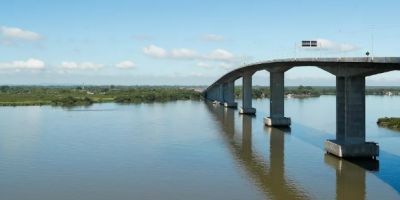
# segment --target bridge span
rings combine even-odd
[[[311,58],[279,59],[256,63],[244,66],[231,71],[224,75],[208,87],[203,93],[204,98],[223,105],[228,108],[237,108],[237,103],[235,102],[234,87],[234,81],[242,77],[242,105],[239,111],[242,114],[255,114],[256,109],[252,107],[252,76],[256,71],[265,70],[270,72],[270,115],[264,118],[265,125],[270,126],[290,126],[291,122],[290,118],[284,116],[284,73],[288,70],[294,67],[309,66],[314,66],[326,71],[336,76],[336,139],[325,141],[325,148],[326,151],[339,157],[375,157],[379,155],[379,147],[377,143],[371,142],[366,142],[365,135],[365,78],[368,76],[400,69],[400,57],[349,57],[345,58]]]

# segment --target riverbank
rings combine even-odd
[[[89,86],[85,87],[79,86],[0,86],[0,106],[22,106],[41,105],[64,106],[82,106],[91,105],[95,103],[113,102],[118,103],[139,103],[162,102],[178,100],[199,100],[201,96],[200,91],[195,88],[188,87],[136,86]]]
[[[134,103],[140,103],[163,102],[179,100],[200,100],[202,90],[206,87],[176,86],[115,86],[111,85],[109,86],[0,86],[0,106],[22,106],[41,105],[64,106],[80,106],[91,105],[94,103],[99,103],[112,102],[125,104]],[[296,87],[290,86],[285,88],[285,96],[288,98],[307,98],[318,97],[322,95],[335,95],[335,87],[307,86],[300,86]],[[400,87],[366,87],[366,95],[387,95],[389,96],[400,95]],[[255,99],[270,97],[270,91],[269,87],[261,86],[254,86],[252,93]],[[235,87],[235,98],[241,99],[241,86]]]

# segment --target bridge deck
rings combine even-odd
[[[271,68],[278,67],[284,68],[284,71],[293,67],[310,66],[320,67],[333,66],[343,67],[350,66],[362,68],[367,68],[376,67],[383,68],[383,72],[388,71],[396,70],[396,69],[400,70],[400,57],[336,57],[338,58],[333,57],[331,58],[296,58],[280,59],[276,59],[254,63],[239,67],[227,73],[221,77],[208,87],[205,91],[217,84],[241,78],[243,73],[254,73],[261,70],[267,70]]]

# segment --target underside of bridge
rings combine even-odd
[[[243,82],[242,87],[242,106],[238,112],[242,114],[256,114],[256,109],[252,107],[252,75],[256,72],[262,70],[266,70],[270,72],[270,116],[264,117],[264,122],[266,126],[291,126],[291,119],[284,116],[284,75],[286,71],[294,67],[305,66],[316,66],[336,76],[336,139],[325,141],[325,148],[327,152],[340,157],[375,157],[379,155],[379,146],[373,142],[366,142],[365,137],[365,80],[366,76],[400,69],[400,58],[396,57],[385,57],[373,58],[365,57],[363,58],[311,58],[274,60],[250,65],[238,68],[228,73],[219,79],[206,89],[203,93],[204,98],[212,101],[216,104],[221,104],[228,108],[236,108],[237,104],[234,97],[234,81],[242,77]]]

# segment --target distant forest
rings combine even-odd
[[[299,85],[301,86],[291,86],[285,87],[285,95],[289,95],[293,97],[317,97],[321,95],[336,95],[336,88],[333,86],[305,86]],[[400,95],[400,87],[394,87],[366,86],[366,95]],[[262,86],[254,86],[252,93],[254,98],[270,98],[270,88]],[[236,86],[235,89],[235,94],[236,98],[241,98],[241,86]]]
[[[137,103],[142,103],[163,102],[179,100],[200,100],[202,90],[207,87],[195,86],[116,86],[112,85],[106,86],[10,86],[4,85],[0,87],[0,106],[40,105],[67,106],[81,106],[90,105],[94,103],[112,102],[124,104]],[[299,86],[295,87],[285,87],[285,95],[297,98],[317,97],[321,95],[335,95],[335,87],[305,86]],[[367,95],[400,95],[400,87],[367,87],[366,92]],[[253,86],[253,98],[268,98],[270,95],[269,87]],[[241,86],[235,86],[235,94],[236,98],[241,98]]]

